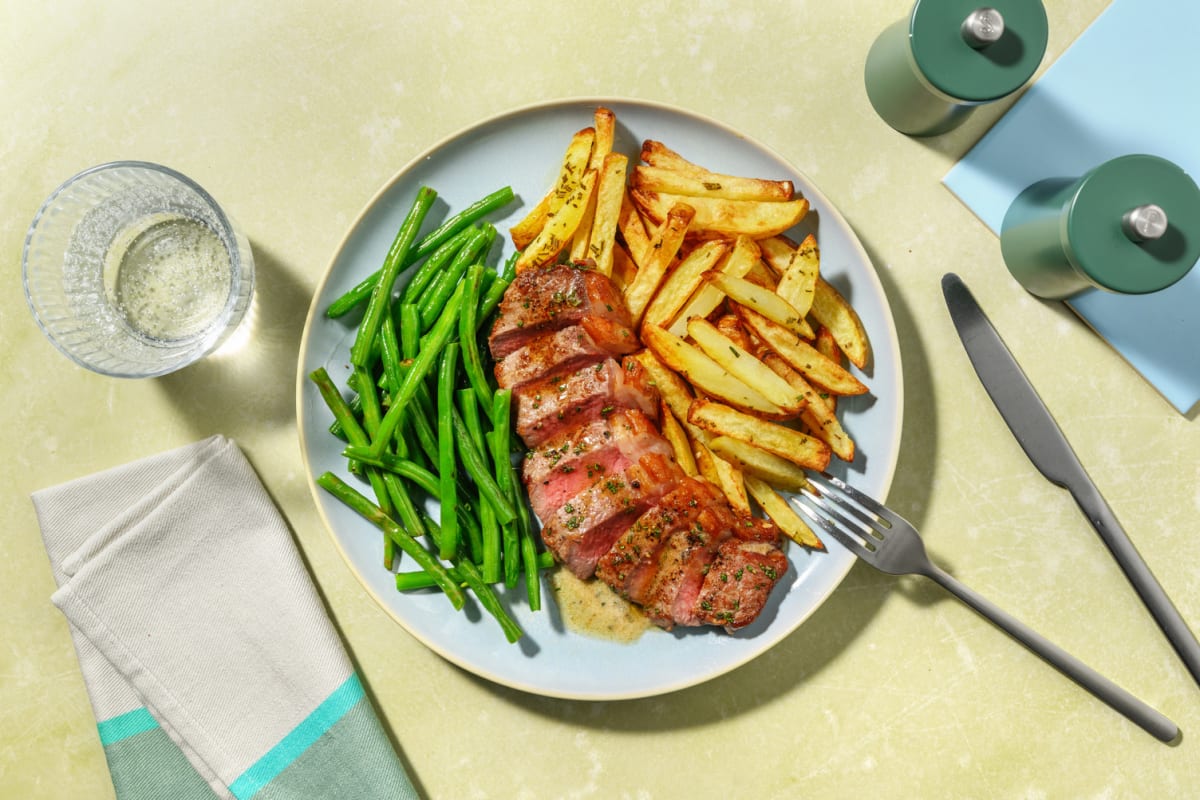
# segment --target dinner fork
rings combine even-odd
[[[882,572],[895,575],[923,575],[935,581],[1098,698],[1161,741],[1171,743],[1179,737],[1179,729],[1172,721],[956,579],[931,562],[919,534],[913,525],[879,502],[828,473],[809,475],[809,484],[800,493],[799,509],[823,530],[861,559]]]

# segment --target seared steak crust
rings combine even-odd
[[[586,269],[563,266],[520,273],[505,293],[489,342],[500,387],[512,389],[516,408],[516,430],[529,449],[522,470],[533,510],[542,522],[542,539],[559,562],[580,578],[598,577],[624,597],[641,606],[651,620],[668,630],[675,625],[717,625],[733,631],[755,621],[787,566],[778,530],[771,523],[734,511],[717,488],[702,479],[688,477],[674,461],[672,449],[657,428],[658,396],[638,360],[620,358],[640,347],[619,291],[606,276]]]

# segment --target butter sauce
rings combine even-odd
[[[582,581],[567,570],[560,567],[552,571],[549,581],[565,625],[574,632],[625,643],[636,641],[646,631],[655,627],[640,609],[619,596],[611,587],[599,580]]]

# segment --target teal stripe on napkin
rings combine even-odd
[[[148,730],[158,728],[159,724],[147,709],[143,707],[117,716],[101,722],[97,726],[102,745],[107,746]]]
[[[293,763],[315,743],[357,703],[364,697],[364,690],[357,675],[353,674],[328,697],[302,722],[229,786],[230,791],[239,800],[246,800],[256,794]]]

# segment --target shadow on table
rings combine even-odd
[[[295,392],[298,351],[311,294],[274,255],[260,246],[254,246],[256,285],[252,305],[243,324],[220,349],[205,359],[182,370],[158,379],[158,384],[179,409],[198,437],[218,433],[235,438],[264,428],[271,429],[295,424]]]
[[[727,674],[693,687],[657,697],[615,702],[585,702],[545,698],[494,685],[479,677],[471,677],[504,699],[531,712],[584,726],[614,730],[662,731],[714,724],[779,700],[832,665],[864,630],[889,596],[899,587],[910,602],[933,604],[946,596],[928,581],[887,576],[859,563],[824,603],[796,631],[761,656]],[[905,399],[901,451],[889,500],[919,527],[924,521],[936,455],[937,433],[930,366],[914,317],[883,268],[878,270],[890,303],[901,347]],[[869,246],[864,243],[874,264],[883,264]]]

